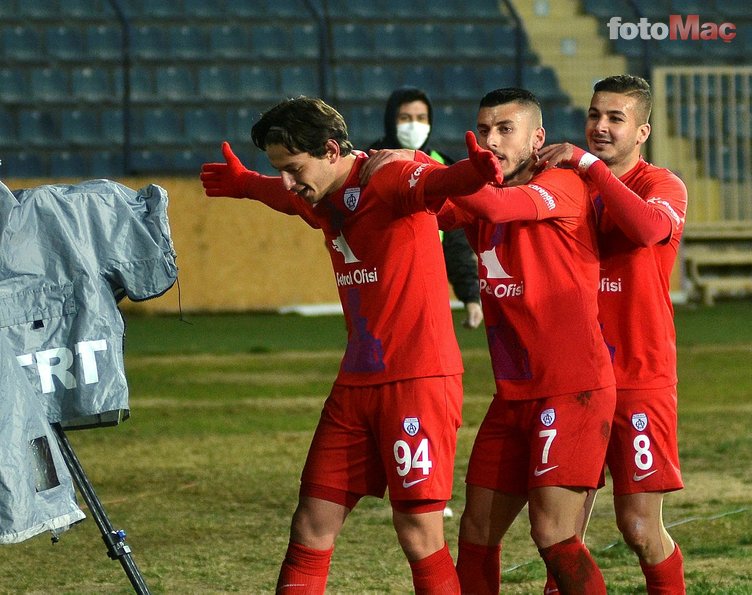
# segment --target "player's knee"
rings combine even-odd
[[[659,534],[657,528],[651,527],[649,522],[640,515],[632,512],[628,512],[621,515],[617,520],[618,527],[626,543],[640,558],[644,558],[648,553],[654,534],[659,538]]]

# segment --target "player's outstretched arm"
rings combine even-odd
[[[480,148],[474,134],[468,130],[465,138],[468,149],[468,158],[460,161],[445,168],[432,170],[427,177],[425,191],[427,195],[436,196],[463,196],[475,193],[480,190],[488,184],[501,185],[503,178],[501,167],[495,155],[490,151]]]
[[[225,159],[225,163],[205,163],[202,167],[200,177],[207,197],[217,197],[247,198],[257,200],[278,211],[289,214],[297,213],[292,202],[295,195],[284,188],[280,177],[266,176],[246,168],[234,153],[229,143],[225,141],[222,145],[222,152]]]
[[[657,197],[651,197],[649,203],[626,186],[613,174],[605,163],[594,155],[570,143],[549,145],[539,151],[539,159],[545,163],[545,169],[559,165],[571,167],[596,187],[610,215],[625,234],[639,246],[650,246],[668,239],[672,232],[672,222],[665,208],[666,201],[662,201]],[[658,208],[658,204],[665,205]]]

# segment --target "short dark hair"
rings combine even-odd
[[[512,87],[496,89],[487,93],[481,99],[479,107],[482,108],[494,107],[508,103],[514,102],[532,108],[539,116],[540,123],[542,124],[542,111],[540,102],[535,94],[525,89]]]
[[[594,93],[601,92],[609,92],[621,94],[636,98],[638,107],[638,116],[643,120],[640,124],[648,122],[652,108],[652,97],[650,85],[644,78],[632,75],[615,75],[603,79],[596,82],[593,88]]]
[[[301,96],[285,100],[263,113],[260,119],[253,127],[251,131],[252,140],[257,147],[265,151],[269,144],[280,144],[293,154],[306,152],[315,157],[323,157],[327,153],[326,142],[331,139],[339,144],[343,157],[350,154],[354,145],[349,141],[346,123],[340,113],[320,99]]]

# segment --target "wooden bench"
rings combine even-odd
[[[723,243],[723,245],[714,245],[701,242],[684,244],[683,251],[683,258],[687,275],[699,293],[704,304],[712,305],[716,297],[722,295],[752,295],[752,249],[744,243],[737,246],[732,243]]]

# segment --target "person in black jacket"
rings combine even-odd
[[[384,116],[384,136],[368,148],[373,150],[402,148],[422,151],[438,162],[449,165],[455,162],[449,156],[428,146],[432,122],[432,104],[427,94],[420,89],[413,87],[402,87],[393,91],[387,101]],[[482,310],[480,305],[479,286],[476,257],[465,236],[464,230],[459,229],[441,233],[448,278],[455,295],[464,305],[467,317],[463,323],[467,328],[477,328],[483,320]]]

